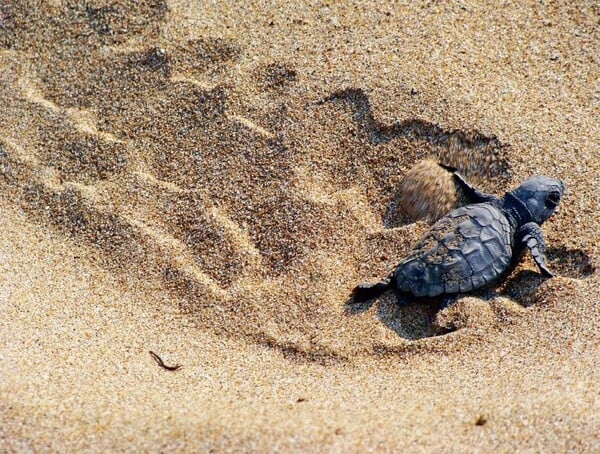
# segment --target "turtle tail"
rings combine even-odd
[[[369,301],[376,298],[380,296],[387,291],[392,289],[393,287],[392,283],[393,279],[393,271],[387,277],[376,283],[372,284],[360,284],[353,289],[352,296],[355,303],[361,303]]]

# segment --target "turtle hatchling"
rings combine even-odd
[[[561,180],[544,176],[532,176],[515,189],[499,197],[479,191],[470,184],[453,167],[441,166],[453,172],[454,178],[465,194],[473,203],[453,210],[436,222],[402,261],[397,266],[392,273],[378,283],[357,285],[353,292],[354,303],[369,301],[389,290],[395,290],[401,302],[405,296],[426,297],[443,296],[442,308],[452,302],[456,294],[475,290],[493,282],[507,273],[518,260],[525,248],[529,249],[542,275],[550,278],[554,274],[546,267],[545,244],[540,225],[552,215],[561,200],[565,187]]]

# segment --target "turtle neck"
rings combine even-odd
[[[530,212],[524,203],[511,192],[507,192],[504,197],[502,207],[511,225],[516,229],[525,224],[534,220]]]

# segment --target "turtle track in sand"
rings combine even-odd
[[[306,98],[296,82],[303,75],[281,61],[242,74],[254,89],[237,87],[234,73],[244,49],[231,40],[201,37],[173,47],[161,46],[161,27],[167,5],[159,2],[147,8],[148,23],[120,26],[119,4],[113,10],[72,10],[74,39],[53,48],[58,30],[47,20],[25,16],[19,27],[4,27],[0,65],[3,69],[1,95],[12,114],[0,126],[0,186],[11,203],[18,204],[35,220],[102,252],[104,265],[125,277],[154,281],[170,289],[184,312],[204,327],[236,336],[241,335],[278,350],[293,361],[340,362],[357,352],[377,353],[432,348],[430,343],[417,348],[404,341],[434,335],[432,308],[420,307],[401,313],[385,304],[377,310],[381,325],[371,317],[344,317],[342,303],[357,279],[390,267],[426,227],[420,223],[387,230],[379,222],[405,170],[421,157],[438,157],[485,181],[490,191],[506,182],[508,167],[505,146],[492,136],[448,129],[414,118],[387,127],[378,122],[366,94],[358,88],[334,93],[324,102]],[[28,27],[48,25],[47,38],[24,49]],[[258,106],[243,90],[270,93],[270,101]],[[132,48],[127,42],[134,35],[150,43]],[[79,57],[83,49],[93,55],[93,66]],[[51,53],[51,58],[36,58],[43,53]]]

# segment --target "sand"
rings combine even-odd
[[[547,6],[531,4],[361,2],[349,5],[282,2],[219,3],[99,1],[9,2],[0,5],[0,318],[0,451],[404,451],[600,451],[600,400],[600,247],[600,179],[599,10],[594,1]],[[542,279],[529,255],[522,259],[513,274],[493,288],[460,298],[441,312],[435,303],[398,307],[391,294],[361,308],[346,304],[355,284],[384,276],[429,226],[395,213],[400,182],[424,158],[452,165],[483,190],[501,194],[535,173],[561,177],[568,188],[558,212],[543,226],[555,279]],[[148,353],[153,350],[169,365],[183,365],[176,371],[163,370]]]

